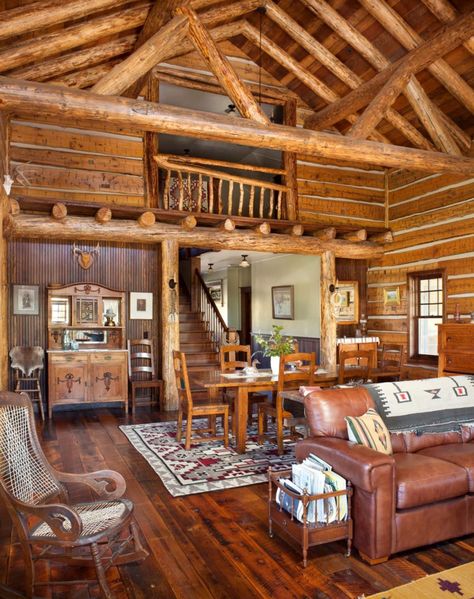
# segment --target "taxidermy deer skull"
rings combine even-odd
[[[95,258],[99,255],[99,244],[98,242],[96,248],[90,251],[85,251],[78,249],[74,243],[72,250],[74,255],[82,269],[87,270],[93,265]]]

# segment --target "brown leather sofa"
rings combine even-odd
[[[345,415],[359,416],[375,405],[367,390],[361,387],[349,389],[330,389],[314,391],[304,399],[310,433],[309,437],[297,443],[296,458],[300,461],[312,452],[332,464],[334,470],[352,482],[354,489],[353,503],[354,545],[365,560],[372,564],[383,562],[394,553],[456,537],[474,533],[474,428],[466,426],[459,432],[425,434],[418,436],[414,433],[391,434],[394,455],[387,455],[348,441]]]

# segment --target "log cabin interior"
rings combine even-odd
[[[40,445],[54,469],[77,473],[108,469],[123,475],[148,557],[142,562],[110,567],[105,575],[109,591],[94,584],[53,585],[59,578],[78,578],[71,566],[45,561],[37,568],[35,597],[284,597],[353,598],[377,593],[474,560],[472,462],[468,514],[462,532],[411,545],[395,544],[389,560],[360,558],[356,510],[362,492],[354,491],[355,551],[345,558],[343,540],[313,546],[303,569],[299,547],[280,536],[268,537],[267,483],[174,497],[118,426],[175,421],[179,403],[172,350],[185,352],[190,375],[218,367],[219,343],[238,338],[259,352],[258,337],[281,323],[303,352],[315,352],[320,369],[335,371],[339,341],[375,342],[380,359],[383,344],[402,345],[401,380],[412,381],[450,374],[474,374],[474,352],[469,349],[474,319],[474,58],[473,0],[0,0],[0,192],[3,224],[0,251],[0,378],[2,391],[20,389],[10,353],[14,347],[41,347],[45,354],[38,387],[31,395]],[[127,341],[150,338],[154,352],[154,377],[160,381],[158,405],[129,406]],[[22,542],[3,505],[0,509],[0,597],[25,597]],[[291,313],[276,313],[275,293],[291,289]],[[343,289],[353,316],[344,319],[340,302]],[[435,518],[450,518],[448,505]],[[0,472],[6,456],[0,452]]]

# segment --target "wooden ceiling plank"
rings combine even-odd
[[[146,18],[149,5],[147,1],[138,5],[104,17],[99,17],[87,22],[72,26],[55,32],[13,45],[0,52],[0,67],[2,73],[32,62],[58,55],[62,52],[96,41],[103,37],[123,32],[142,25]]]
[[[393,9],[383,0],[359,0],[362,5],[382,24],[384,28],[408,50],[411,50],[424,43],[423,38]],[[427,68],[448,90],[452,95],[458,99],[460,103],[474,113],[474,91],[457,72],[443,60],[439,59]]]
[[[34,112],[38,119],[52,117],[75,119],[107,120],[119,127],[124,126],[163,133],[182,135],[255,147],[262,147],[350,161],[357,155],[359,162],[399,168],[408,168],[430,172],[452,172],[471,175],[474,168],[474,159],[432,152],[362,140],[355,140],[341,136],[280,125],[264,125],[246,120],[137,100],[103,96],[79,90],[61,89],[49,84],[24,81],[0,76],[0,109],[11,111],[20,116]]]
[[[258,103],[254,98],[247,86],[242,82],[225,55],[221,52],[214,42],[211,36],[193,10],[187,7],[181,7],[177,12],[188,18],[188,36],[209,67],[216,77],[227,94],[239,111],[241,115],[247,118],[263,124],[268,124],[269,120]]]
[[[458,13],[456,10],[448,0],[421,0],[425,5],[440,21],[446,24],[454,22],[458,18]],[[474,54],[474,36],[464,42],[464,46],[470,53]]]
[[[93,91],[102,95],[118,95],[122,93],[162,61],[170,59],[180,53],[186,53],[192,50],[193,44],[184,42],[188,28],[188,19],[181,15],[177,15],[144,43],[132,54],[93,87]],[[205,26],[212,27],[219,21],[240,16],[245,13],[253,10],[260,5],[261,0],[243,0],[234,4],[230,7],[210,9],[201,15],[201,20]]]
[[[61,57],[11,71],[9,76],[21,79],[28,79],[38,81],[44,81],[54,77],[56,78],[72,71],[76,71],[80,69],[94,66],[126,53],[132,50],[137,36],[129,35],[110,42],[96,45],[86,49],[67,54]]]
[[[313,10],[319,18],[332,28],[353,47],[375,68],[379,71],[383,71],[389,67],[394,68],[392,64],[377,48],[324,0],[302,0],[304,4]],[[439,113],[424,93],[418,81],[412,79],[406,87],[406,95],[414,110],[418,109],[418,102],[422,102],[420,109],[432,114],[438,115]],[[331,105],[321,111],[319,115],[315,114],[305,120],[305,128],[321,128],[328,125],[328,120],[332,120],[333,111]],[[439,144],[439,137],[436,131],[436,126],[431,123],[424,117],[425,123],[434,142]],[[449,138],[449,133],[445,132],[443,138]],[[442,126],[443,132],[446,127]],[[352,101],[347,103],[352,105]]]
[[[77,19],[110,8],[119,8],[130,0],[89,0],[85,2],[81,0],[74,0],[67,2],[59,2],[55,0],[45,0],[32,3],[26,6],[0,12],[0,41],[9,37],[17,36],[71,20]]]

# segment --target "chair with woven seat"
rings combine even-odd
[[[374,357],[374,352],[369,350],[347,350],[349,351],[340,352],[339,357],[338,380],[338,384],[341,385],[349,383],[354,384],[363,384],[371,379],[371,364]]]
[[[178,413],[177,432],[176,438],[179,443],[181,442],[183,417],[187,418],[186,419],[185,449],[189,450],[191,446],[191,441],[195,443],[219,440],[224,441],[224,446],[228,447],[228,427],[229,407],[226,403],[211,401],[194,401],[192,395],[189,380],[185,354],[175,350],[173,354],[174,369],[179,401]],[[192,419],[195,417],[201,417],[208,418],[209,424],[208,428],[192,429]],[[216,416],[222,416],[223,434],[218,436],[216,433]],[[207,435],[196,437],[192,437],[192,432]]]
[[[155,367],[153,349],[153,341],[150,339],[134,339],[127,340],[128,358],[129,386],[131,393],[131,402],[132,414],[134,416],[138,398],[136,394],[137,389],[151,389],[149,401],[153,402],[153,393],[158,393],[157,400],[159,406],[163,396],[163,381],[157,378],[155,371]]]
[[[224,345],[220,347],[220,368],[221,372],[243,369],[252,365],[251,356],[251,350],[250,345]],[[253,411],[253,406],[261,403],[267,401],[267,394],[255,392],[249,393],[248,398],[249,407],[248,410],[248,417],[249,423],[251,423]],[[231,390],[225,390],[225,398],[233,401],[234,396]],[[232,420],[234,424],[235,419]]]
[[[119,473],[109,470],[105,470],[84,474],[71,474],[59,472],[47,461],[37,438],[31,401],[24,393],[0,392],[0,497],[6,506],[16,531],[25,561],[25,582],[26,596],[30,598],[34,596],[34,588],[39,584],[83,584],[98,583],[103,597],[109,599],[113,596],[106,579],[107,568],[142,560],[149,554],[141,544],[133,514],[133,502],[121,498],[126,488],[125,480]],[[34,562],[40,560],[61,561],[80,566],[95,566],[97,580],[89,580],[36,582]],[[98,500],[71,504],[66,487],[67,483],[79,483],[87,487],[87,493],[94,492]]]
[[[44,366],[44,349],[40,346],[15,346],[10,350],[11,366],[14,370],[15,392],[23,392],[27,393],[32,402],[38,403],[41,418],[44,422],[44,411],[40,381],[41,373]]]
[[[302,385],[312,385],[314,381],[314,375],[316,368],[316,358],[315,353],[304,353],[300,352],[281,356],[280,361],[275,405],[268,403],[259,405],[258,416],[258,441],[261,445],[264,440],[264,435],[267,430],[267,423],[268,415],[276,419],[276,438],[279,456],[284,453],[284,447],[283,426],[290,428],[292,438],[303,436],[296,431],[296,426],[307,424],[303,413],[297,415],[290,411],[284,403],[283,392],[288,390],[297,389]],[[289,369],[289,366],[296,364],[296,368]]]

